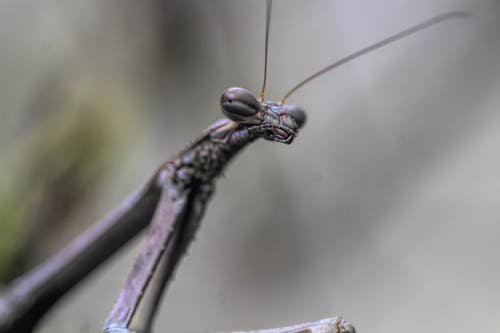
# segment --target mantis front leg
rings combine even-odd
[[[187,188],[183,188],[171,181],[170,176],[164,185],[161,197],[152,220],[144,247],[131,272],[116,304],[106,322],[104,332],[150,332],[153,319],[156,313],[163,289],[172,276],[177,265],[195,234],[205,210],[206,204],[212,192],[212,184],[208,183],[202,184],[193,184]]]

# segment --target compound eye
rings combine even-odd
[[[245,123],[254,122],[256,114],[262,109],[262,106],[252,93],[242,88],[235,87],[226,89],[221,97],[221,110],[227,118],[236,122]]]
[[[292,105],[286,105],[287,113],[294,119],[296,123],[299,128],[303,126],[305,124],[306,118],[306,113],[304,109],[300,107]]]

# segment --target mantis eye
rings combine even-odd
[[[301,127],[305,124],[306,118],[306,113],[304,109],[300,107],[292,105],[285,105],[288,114],[294,119],[299,129]]]
[[[255,116],[262,108],[262,106],[252,93],[242,88],[234,87],[225,90],[221,97],[221,109],[225,116],[236,122],[247,123],[255,121]]]

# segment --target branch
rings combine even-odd
[[[335,317],[333,318],[329,318],[323,319],[313,322],[308,322],[280,328],[276,328],[259,330],[236,332],[229,332],[232,333],[299,333],[356,333],[354,326],[340,317]]]

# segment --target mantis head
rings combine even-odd
[[[305,110],[297,106],[283,104],[270,101],[261,101],[248,91],[242,88],[237,87],[233,87],[225,90],[221,98],[221,109],[225,116],[231,120],[240,124],[247,126],[248,130],[255,135],[261,136],[267,140],[272,141],[290,144],[298,134],[298,130],[304,125],[306,118]]]

